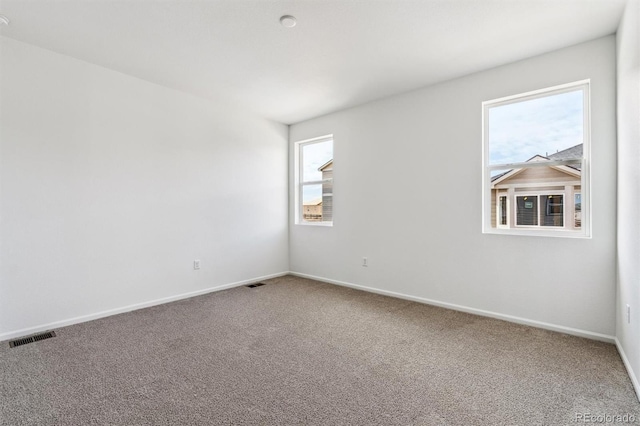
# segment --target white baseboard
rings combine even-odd
[[[615,337],[608,335],[548,323],[479,309],[410,295],[344,282],[292,271],[290,274],[292,275],[328,283],[352,288],[383,295],[417,302],[441,307],[463,312],[502,320],[567,334],[610,343],[615,343]]]
[[[528,319],[469,307],[385,290],[379,289],[297,272],[288,271],[245,280],[149,301],[76,317],[0,334],[0,342],[40,332],[93,320],[184,299],[253,283],[272,278],[280,277],[289,274],[305,278],[383,295],[441,307],[459,311],[535,327],[615,344],[630,378],[637,397],[640,402],[640,384],[620,342],[616,337],[563,326]]]
[[[290,272],[286,271],[278,273],[217,286],[195,291],[158,299],[107,310],[95,313],[71,318],[8,332],[0,334],[0,342],[40,332],[93,320],[122,313],[128,312],[153,306],[193,297],[209,293],[245,285],[286,275]]]
[[[620,342],[616,336],[615,343],[631,381],[637,397],[640,402],[640,385],[631,365]]]
[[[638,384],[616,338],[612,336],[587,331],[528,319],[469,307],[405,294],[340,281],[291,271],[282,272],[190,292],[108,310],[44,324],[0,334],[0,341],[3,341],[36,333],[131,311],[223,290],[289,274],[328,283],[358,289],[364,291],[441,307],[482,316],[494,318],[516,323],[559,332],[609,343],[616,343],[634,384],[636,391],[640,396]]]

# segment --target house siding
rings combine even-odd
[[[327,183],[323,183],[322,188],[322,209],[323,221],[333,221],[333,181]],[[333,171],[332,164],[330,168],[323,169],[322,178],[325,179],[333,179]]]
[[[564,182],[573,181],[580,182],[580,177],[575,177],[566,173],[550,167],[536,167],[526,169],[506,180],[497,184],[496,187],[500,187],[506,184],[518,184],[535,182],[539,182],[542,184],[555,182],[559,181]]]

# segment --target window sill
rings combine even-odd
[[[295,224],[298,225],[307,226],[318,227],[331,227],[333,226],[333,222],[299,222]]]
[[[482,233],[485,234],[510,235],[522,236],[545,237],[575,238],[590,239],[591,235],[586,234],[583,230],[576,231],[572,230],[552,230],[526,229],[496,229],[492,228],[490,229],[484,229]]]

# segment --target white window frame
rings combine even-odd
[[[482,102],[482,147],[483,153],[482,174],[482,233],[489,234],[521,235],[534,236],[559,237],[591,238],[591,191],[590,172],[591,150],[590,109],[590,79],[574,82]],[[582,90],[583,94],[583,160],[554,160],[542,163],[521,163],[489,164],[489,110],[492,108],[519,102],[575,91]],[[577,163],[581,164],[581,179],[580,188],[582,207],[581,229],[571,229],[564,224],[564,227],[517,227],[493,226],[492,221],[491,186],[491,172],[495,170],[505,170],[531,167],[568,165]],[[496,206],[499,206],[499,198],[496,198]],[[496,217],[496,223],[500,219]]]
[[[294,146],[295,194],[295,225],[318,226],[333,226],[333,221],[323,221],[317,222],[305,221],[303,218],[303,190],[304,186],[321,184],[329,182],[333,182],[333,178],[310,181],[304,181],[303,176],[303,169],[301,166],[303,163],[302,152],[303,154],[303,146],[330,141],[335,145],[333,134],[327,135],[295,142]],[[333,198],[333,193],[330,194]]]

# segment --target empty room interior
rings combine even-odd
[[[318,424],[329,425],[506,425],[640,422],[640,0],[207,0],[0,1],[0,425]]]

